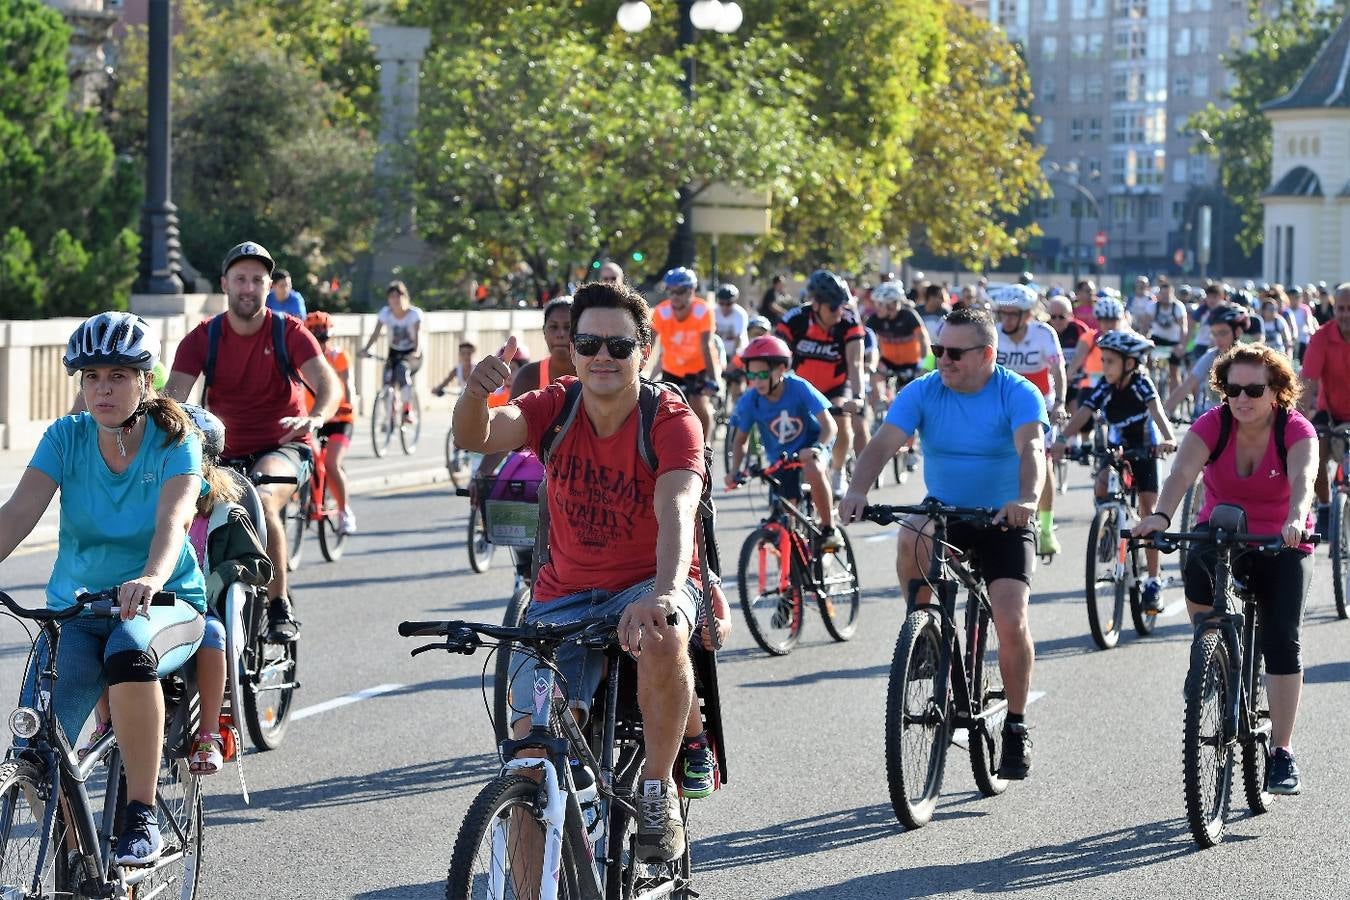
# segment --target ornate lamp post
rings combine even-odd
[[[140,266],[134,293],[174,295],[183,293],[181,257],[176,209],[170,199],[171,169],[170,139],[171,127],[170,79],[171,71],[171,13],[169,0],[148,0],[148,113],[146,199],[142,207]]]

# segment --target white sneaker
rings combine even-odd
[[[846,488],[844,472],[838,469],[831,469],[831,488],[835,497],[842,496]]]
[[[339,533],[346,534],[353,534],[357,532],[356,518],[350,509],[343,509],[339,515]]]

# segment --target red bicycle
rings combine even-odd
[[[318,440],[318,450],[311,460],[310,478],[297,489],[283,513],[288,545],[288,570],[293,571],[298,568],[303,554],[303,536],[312,524],[317,528],[320,550],[326,561],[333,562],[341,557],[347,537],[340,527],[340,508],[328,491],[326,467],[324,462],[327,438],[321,436]]]

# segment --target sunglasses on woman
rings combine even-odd
[[[590,334],[578,333],[573,338],[573,346],[578,354],[585,357],[593,357],[597,355],[602,345],[606,347],[610,356],[617,360],[623,360],[629,358],[637,347],[638,343],[636,339],[622,336],[612,336],[604,337]]]
[[[1223,386],[1224,394],[1229,398],[1236,398],[1241,394],[1245,393],[1248,398],[1254,399],[1258,399],[1264,395],[1268,387],[1268,384],[1262,383],[1245,384],[1227,383]]]
[[[939,344],[933,344],[931,349],[935,358],[941,359],[948,355],[953,362],[959,362],[965,353],[971,352],[983,349],[983,345],[963,348],[949,347]]]

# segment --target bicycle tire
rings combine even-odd
[[[458,489],[468,486],[472,470],[471,462],[469,453],[453,446],[453,431],[447,431],[446,442],[447,466],[452,486]]]
[[[1244,790],[1249,808],[1254,816],[1269,811],[1274,796],[1266,790],[1266,777],[1269,758],[1267,751],[1268,741],[1257,737],[1261,734],[1269,737],[1270,715],[1268,695],[1263,674],[1263,657],[1258,648],[1260,644],[1259,640],[1254,640],[1251,650],[1255,655],[1251,681],[1246,687],[1246,696],[1253,722],[1253,735],[1242,745],[1242,773]]]
[[[1069,478],[1071,469],[1069,459],[1058,459],[1054,464],[1055,484],[1056,492],[1061,496],[1067,494]]]
[[[1204,492],[1203,479],[1198,479],[1187,490],[1183,498],[1180,517],[1175,530],[1185,532],[1193,531],[1195,517],[1204,504]],[[1188,542],[1182,541],[1178,549],[1178,562],[1180,571],[1184,574],[1190,550]]]
[[[1350,496],[1338,489],[1332,496],[1329,524],[1331,533],[1328,537],[1331,555],[1333,595],[1337,615],[1341,620],[1350,617],[1350,577]]]
[[[677,860],[665,863],[644,863],[635,861],[634,842],[636,834],[636,821],[616,804],[611,804],[605,839],[608,843],[609,864],[606,871],[605,900],[616,900],[653,893],[660,896],[660,892],[668,883],[675,882],[668,896],[686,898],[692,863],[689,839],[685,843],[685,851]],[[616,770],[615,793],[636,806],[639,781],[645,754],[639,746],[626,752]],[[687,827],[688,800],[681,801],[680,810]]]
[[[941,787],[950,737],[950,692],[944,689],[938,697],[939,683],[948,680],[941,671],[942,643],[940,629],[934,616],[928,610],[916,610],[907,617],[896,642],[887,688],[885,732],[885,755],[888,786],[892,807],[898,819],[909,829],[919,829],[931,819]]]
[[[412,414],[412,422],[400,421],[398,429],[400,444],[404,455],[410,455],[414,454],[420,439],[422,423],[420,400],[416,391],[412,389],[410,405]]]
[[[371,409],[371,427],[372,449],[377,458],[384,457],[392,440],[394,428],[392,400],[393,396],[392,389],[387,385],[377,391]]]
[[[1096,510],[1089,529],[1086,551],[1085,598],[1091,635],[1100,650],[1110,650],[1117,645],[1120,635],[1124,580],[1116,578],[1115,571],[1119,544],[1117,514],[1113,507],[1105,506]],[[1103,585],[1110,585],[1109,591],[1103,589]]]
[[[490,568],[495,548],[488,538],[485,521],[478,503],[471,499],[466,539],[466,548],[471,569],[478,574],[485,573]]]
[[[45,893],[68,889],[64,849],[53,852],[53,848],[64,848],[66,844],[66,834],[60,810],[53,820],[53,834],[48,838],[44,833],[44,812],[40,799],[48,789],[47,779],[39,768],[27,760],[19,759],[0,763],[0,821],[8,824],[8,829],[0,833],[0,896],[27,896],[35,874],[40,872],[39,887]],[[48,853],[39,859],[45,840]]]
[[[1127,564],[1130,568],[1129,605],[1133,624],[1136,634],[1141,637],[1146,637],[1155,632],[1158,614],[1146,612],[1142,603],[1140,554],[1142,551],[1136,546],[1130,546],[1127,550],[1128,560]]]
[[[341,558],[348,535],[340,527],[341,510],[337,507],[336,502],[325,489],[322,512],[317,529],[321,553],[326,561],[334,562]]]
[[[827,587],[832,583],[838,583],[842,589],[840,593],[817,594],[818,607],[827,631],[836,642],[848,641],[856,633],[861,604],[861,593],[859,585],[857,565],[850,539],[841,527],[838,532],[844,543],[842,562],[838,553],[821,552],[816,559],[820,577],[818,583]]]
[[[493,723],[496,739],[499,744],[510,736],[508,700],[511,669],[511,661],[513,642],[500,640],[494,663]],[[524,624],[526,611],[532,596],[530,586],[525,585],[515,591],[508,602],[502,624],[508,627],[517,627]]]
[[[305,533],[310,523],[309,514],[309,507],[311,495],[310,484],[306,481],[298,486],[283,510],[283,527],[287,542],[287,571],[294,571],[298,569],[303,558]]]
[[[742,545],[737,576],[741,607],[752,637],[763,650],[773,656],[782,656],[791,652],[800,638],[804,615],[800,585],[791,558],[782,559],[779,550],[778,530],[761,527],[750,534]],[[788,596],[784,596],[777,586],[782,580],[782,568],[788,566]]]
[[[253,622],[253,636],[245,648],[240,679],[245,724],[253,744],[260,752],[277,749],[283,742],[294,706],[294,693],[298,678],[298,641],[275,643],[266,640],[265,633],[267,626],[266,612],[259,597],[250,600],[250,606],[257,604],[260,608],[256,613],[249,609],[244,616],[246,622]],[[289,683],[291,687],[272,687]],[[291,602],[294,609],[295,600],[292,596]]]
[[[135,896],[160,896],[191,900],[197,897],[202,857],[204,808],[200,776],[190,774],[186,743],[175,755],[167,747],[161,757],[156,789],[156,812],[163,844],[161,860],[137,886]],[[119,804],[116,818],[119,832],[125,804],[125,789],[119,791]],[[170,863],[163,861],[174,854],[181,854],[180,858]]]
[[[983,719],[980,727],[970,729],[968,740],[973,776],[980,792],[987,797],[999,795],[1006,790],[1009,781],[997,775],[1003,748],[1002,724],[1005,720],[1007,707],[1006,694],[998,661],[999,643],[989,607],[981,602],[974,616],[975,631],[966,635],[972,663],[968,668],[972,687],[971,694],[976,711],[1001,710]],[[974,598],[968,598],[968,603],[975,602]]]
[[[535,799],[540,790],[538,782],[519,774],[506,774],[496,778],[483,787],[468,809],[455,841],[446,884],[446,900],[463,900],[485,896],[473,889],[491,876],[482,873],[493,870],[511,872],[512,866],[509,860],[499,862],[493,859],[495,832],[499,824],[506,829],[506,835],[500,841],[510,854],[512,825],[537,835],[538,847],[543,848],[543,824],[534,814]],[[558,892],[559,900],[580,896],[572,892],[574,878],[569,877],[569,867],[575,872],[570,836],[564,829]],[[512,884],[510,897],[537,896],[537,892],[517,890],[521,885]],[[529,871],[540,872],[544,864],[540,855],[537,867],[531,864]],[[487,868],[479,868],[480,861],[486,861]],[[513,821],[502,821],[509,816]]]
[[[1187,819],[1194,841],[1203,848],[1212,847],[1222,840],[1229,805],[1232,774],[1232,744],[1223,732],[1230,691],[1227,652],[1221,633],[1208,629],[1193,642],[1190,663],[1184,686],[1183,787]],[[1212,752],[1213,760],[1207,759],[1207,752]]]

